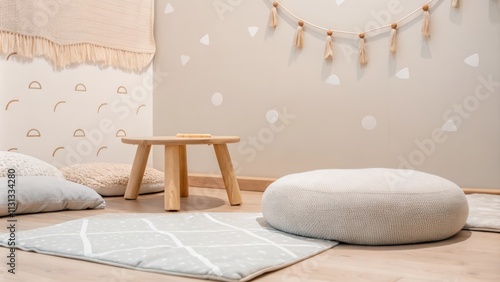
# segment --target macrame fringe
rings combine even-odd
[[[421,32],[423,37],[427,38],[430,37],[430,33],[429,22],[430,18],[429,7],[428,5],[425,5],[422,7],[423,11],[423,23]]]
[[[15,52],[20,56],[31,58],[38,56],[44,56],[51,60],[54,65],[58,68],[63,68],[68,65],[75,64],[88,63],[87,62],[112,66],[134,71],[140,71],[150,63],[154,55],[153,53],[143,53],[109,48],[87,43],[64,45],[57,44],[44,38],[11,33],[10,32],[0,31],[0,53],[9,54]]]
[[[274,2],[273,5],[270,16],[269,22],[269,26],[275,28],[277,25],[278,21],[277,12],[278,2]]]
[[[391,53],[396,53],[397,33],[397,25],[398,24],[394,23],[391,25],[390,38],[390,48],[389,48]]]
[[[367,59],[367,55],[364,37],[365,37],[365,35],[364,33],[360,33],[359,35],[359,39],[358,56],[358,60],[361,65],[363,65],[367,64],[368,60]]]
[[[327,33],[326,41],[324,58],[326,59],[333,58],[333,48],[332,37],[333,31],[329,30]]]
[[[299,48],[301,48],[303,45],[303,27],[304,23],[303,21],[299,21],[294,38],[294,45]]]
[[[452,4],[451,4],[453,8],[457,8],[461,5],[460,4],[459,0],[452,0]]]

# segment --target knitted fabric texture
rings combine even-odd
[[[467,200],[462,190],[454,183],[438,176],[416,171],[403,171],[391,169],[373,168],[375,169],[343,170],[320,170],[289,175],[281,178],[270,185],[263,195],[262,210],[264,217],[272,226],[282,231],[304,236],[338,241],[355,244],[374,245],[389,245],[415,243],[446,239],[460,231],[465,224],[468,214]]]

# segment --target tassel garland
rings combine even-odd
[[[302,48],[303,44],[303,27],[304,23],[301,19],[298,23],[298,25],[294,38],[294,45],[298,48]]]
[[[273,4],[273,7],[271,11],[269,22],[269,26],[275,28],[277,25],[278,21],[277,12],[278,2],[275,1]]]
[[[390,52],[394,54],[396,53],[396,43],[397,27],[397,23],[393,23],[391,24],[390,41]]]
[[[333,47],[332,38],[333,32],[332,30],[328,30],[327,33],[325,51],[324,58],[326,59],[333,58]]]
[[[367,55],[364,37],[365,37],[365,33],[361,33],[357,36],[359,36],[359,40],[358,55],[358,60],[361,65],[363,65],[367,64],[368,60],[367,59]]]
[[[429,7],[428,5],[424,5],[422,8],[423,12],[423,23],[421,32],[423,37],[427,38],[430,37],[429,24],[430,13],[429,12]]]
[[[314,24],[308,21],[303,20],[298,16],[294,14],[284,6],[281,3],[281,1],[275,0],[273,3],[269,23],[270,27],[275,28],[278,23],[278,18],[277,9],[279,5],[280,10],[288,14],[299,21],[297,26],[293,41],[293,45],[298,48],[302,48],[304,39],[304,25],[306,22],[309,27],[326,31],[327,35],[325,41],[324,60],[333,59],[333,33],[340,34],[358,35],[358,61],[360,65],[364,65],[368,63],[368,59],[367,48],[365,40],[366,35],[375,31],[385,29],[390,33],[389,52],[394,55],[397,53],[397,48],[398,25],[415,14],[422,13],[423,21],[422,19],[421,35],[425,40],[431,37],[430,28],[430,5],[437,0],[428,0],[427,3],[419,7],[414,10],[392,24],[384,25],[361,32],[356,32],[345,30],[328,29]],[[461,0],[451,0],[451,5],[453,8],[457,8],[461,5]],[[386,29],[390,27],[390,31]]]

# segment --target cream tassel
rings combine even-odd
[[[269,21],[269,26],[274,28],[276,27],[278,22],[276,21],[278,20],[277,13],[278,2],[275,1],[272,8]]]
[[[333,32],[332,30],[328,30],[327,33],[325,51],[324,58],[326,59],[333,58],[333,49],[332,36]]]
[[[421,32],[423,37],[427,38],[430,37],[429,24],[430,13],[429,12],[429,7],[428,5],[424,5],[422,8],[424,12],[423,13],[423,21],[422,30]]]
[[[460,0],[452,0],[452,4],[451,4],[453,8],[458,8],[460,4],[459,1]]]
[[[304,23],[301,19],[298,23],[298,25],[294,38],[294,45],[299,48],[301,48],[303,45],[303,27]]]
[[[396,53],[396,47],[397,39],[396,41],[397,35],[397,23],[392,23],[391,25],[390,40],[390,52],[394,54]]]
[[[368,60],[367,59],[367,55],[364,37],[365,37],[365,33],[360,33],[359,36],[359,43],[358,56],[358,60],[361,65],[363,65],[367,64]]]

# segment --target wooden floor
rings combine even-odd
[[[315,281],[398,281],[402,282],[421,281],[461,282],[468,281],[500,281],[500,233],[462,231],[448,240],[433,243],[395,246],[368,247],[342,244],[321,254],[286,268],[259,277],[252,281],[288,281],[292,282]],[[118,282],[123,281],[203,281],[199,280],[132,270],[88,262],[38,254],[30,252],[17,251],[17,275],[7,274],[6,257],[9,249],[0,248],[0,281],[69,281],[73,282],[86,281]],[[105,213],[144,212],[163,212],[163,194],[139,196],[138,200],[125,200],[121,197],[106,198],[107,208],[102,210],[69,211],[29,215],[20,215],[16,217],[19,231],[51,225],[78,218]],[[190,188],[190,197],[181,199],[181,212],[218,212],[260,212],[261,192],[242,191],[244,205],[232,207],[228,205],[225,191],[218,189]],[[5,232],[6,218],[1,218],[1,232]]]

